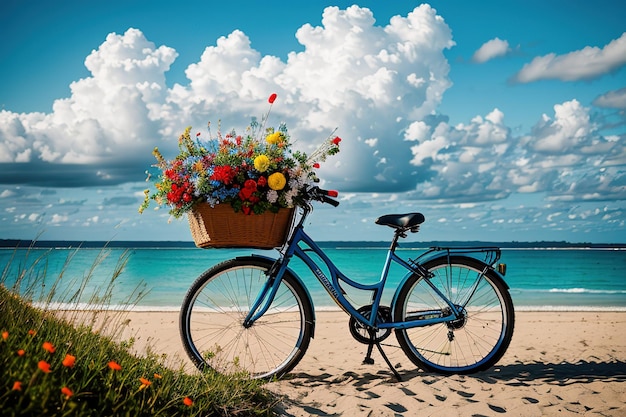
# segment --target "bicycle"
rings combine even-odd
[[[287,241],[279,251],[280,256],[276,259],[260,255],[242,256],[217,264],[198,277],[185,295],[180,314],[180,328],[183,345],[192,362],[201,370],[210,368],[222,373],[246,373],[253,378],[265,379],[278,378],[291,371],[305,355],[315,329],[315,313],[312,299],[303,281],[288,265],[294,256],[300,259],[320,282],[337,305],[349,315],[350,334],[358,341],[369,346],[363,363],[373,363],[372,352],[375,346],[397,379],[402,380],[380,345],[394,330],[399,346],[412,363],[426,371],[448,374],[467,374],[491,368],[502,356],[511,342],[515,320],[513,304],[503,277],[507,265],[497,263],[502,253],[498,247],[434,247],[414,259],[403,259],[396,252],[400,238],[406,238],[408,232],[417,232],[425,219],[421,213],[392,214],[379,217],[375,223],[393,228],[393,236],[379,280],[375,283],[363,284],[346,277],[304,230],[304,222],[313,209],[311,202],[316,201],[337,206],[336,193],[314,187],[309,188],[298,220],[294,220]],[[388,306],[381,305],[381,298],[392,263],[406,271]],[[346,296],[348,289],[371,294],[371,304],[356,307]],[[319,264],[329,272],[330,277],[326,276]],[[317,262],[308,253],[315,254]]]

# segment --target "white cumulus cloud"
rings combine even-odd
[[[495,58],[507,55],[511,50],[508,41],[499,39],[498,37],[495,38],[490,40],[485,43],[474,53],[472,57],[472,61],[479,63],[483,63]]]
[[[151,161],[151,149],[158,144],[165,155],[175,150],[177,136],[186,125],[201,127],[221,119],[223,128],[244,128],[252,116],[260,116],[266,109],[266,96],[275,91],[279,97],[272,114],[277,121],[285,121],[301,147],[309,151],[337,126],[339,135],[347,137],[338,168],[323,167],[325,176],[354,189],[406,189],[413,186],[417,176],[406,157],[410,147],[402,133],[411,123],[435,112],[450,84],[448,63],[442,52],[454,45],[450,29],[429,5],[421,5],[405,16],[395,16],[384,26],[377,25],[370,9],[353,6],[343,10],[333,6],[324,9],[321,26],[304,25],[295,33],[304,50],[288,54],[286,62],[255,50],[245,32],[236,30],[207,47],[196,62],[189,65],[185,73],[189,82],[166,87],[166,73],[178,54],[168,46],[155,46],[139,29],[129,29],[123,34],[112,34],[84,60],[90,76],[71,83],[71,97],[55,100],[52,113],[16,114],[6,110],[0,113],[0,161],[10,164],[0,175],[0,181],[48,185],[76,186],[137,181]]]
[[[596,98],[593,103],[595,106],[607,108],[626,109],[626,87],[620,89],[608,92]]]
[[[589,109],[575,99],[554,105],[553,115],[543,115],[528,135],[515,136],[507,125],[504,112],[497,108],[455,125],[437,111],[451,82],[444,51],[454,45],[450,28],[431,6],[421,5],[405,16],[395,16],[386,24],[378,26],[370,9],[352,6],[344,10],[331,6],[324,10],[320,26],[303,25],[295,34],[303,49],[289,54],[285,60],[258,52],[244,31],[235,30],[207,46],[185,70],[187,81],[168,87],[166,74],[178,55],[172,47],[154,45],[139,29],[129,29],[123,34],[111,33],[84,61],[91,75],[70,84],[71,96],[54,101],[52,113],[16,113],[0,110],[0,183],[60,187],[99,186],[142,182],[145,169],[153,163],[151,151],[157,145],[167,157],[176,151],[178,135],[188,124],[199,130],[221,119],[222,129],[244,129],[251,117],[266,112],[268,94],[277,92],[269,123],[285,121],[301,149],[311,150],[335,128],[343,139],[341,153],[319,173],[332,186],[347,192],[409,193],[409,198],[467,203],[500,199],[517,192],[547,192],[557,199],[614,197],[623,194],[625,147],[620,138],[600,136]],[[618,65],[625,36],[588,55],[605,71]],[[481,62],[509,52],[508,42],[496,38],[484,44],[474,55]],[[596,99],[607,107],[620,108],[625,92],[618,90]],[[555,71],[564,63],[570,66],[585,54],[580,51],[553,59],[549,66]],[[105,205],[133,206],[137,196],[105,198]]]
[[[596,78],[616,70],[626,64],[626,31],[619,38],[612,41],[602,48],[588,46],[580,50],[561,55],[552,53],[544,56],[534,58],[530,63],[524,65],[514,78],[516,82],[526,83],[546,79],[556,79],[564,81],[572,81]]]

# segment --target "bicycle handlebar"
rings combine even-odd
[[[307,193],[311,200],[314,200],[330,204],[336,207],[340,204],[340,202],[330,197],[337,197],[339,193],[335,190],[325,190],[320,188],[315,185],[307,190]]]

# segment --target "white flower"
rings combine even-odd
[[[273,190],[269,190],[266,197],[269,203],[273,203],[277,202],[278,198],[278,194],[277,191]]]

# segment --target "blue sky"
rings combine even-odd
[[[168,1],[6,1],[0,5],[0,156],[0,217],[2,238],[104,240],[190,240],[185,220],[168,222],[167,210],[136,212],[146,186],[144,173],[152,162],[151,149],[156,146],[173,156],[178,135],[186,125],[201,126],[214,119],[245,126],[251,113],[261,116],[269,93],[279,93],[271,116],[286,122],[301,147],[315,146],[335,126],[343,140],[341,153],[319,171],[327,187],[339,189],[342,203],[338,208],[319,207],[307,228],[314,237],[325,240],[388,240],[389,232],[372,223],[380,214],[420,211],[428,218],[417,240],[558,240],[623,243],[626,232],[626,7],[622,1],[437,1],[343,2],[307,1],[291,7],[279,1],[187,2],[175,5]]]

